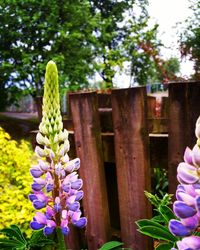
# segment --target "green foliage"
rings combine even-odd
[[[92,49],[93,34],[95,22],[90,13],[90,7],[87,0],[68,2],[70,1],[46,0],[42,1],[38,0],[23,0],[19,1],[15,0],[0,0],[0,20],[1,24],[0,31],[0,59],[1,67],[0,72],[1,78],[1,84],[17,84],[26,88],[31,88],[36,91],[40,95],[43,83],[43,77],[46,63],[51,59],[56,62],[61,73],[62,79],[60,79],[62,84],[67,83],[68,87],[79,88],[88,84],[87,77],[93,72],[92,61],[93,60]]]
[[[12,225],[8,228],[7,228],[0,230],[0,234],[4,236],[5,237],[0,237],[0,249],[5,250],[3,249],[16,250],[24,250],[33,249],[31,250],[38,249],[36,250],[49,249],[47,248],[42,248],[47,246],[51,246],[55,244],[54,240],[49,238],[45,237],[42,231],[42,230],[34,232],[31,236],[30,238],[25,238],[19,227],[16,225]]]
[[[200,28],[199,24],[200,18],[200,0],[191,0],[191,4],[190,8],[193,12],[193,16],[192,14],[186,21],[186,27],[182,32],[180,36],[180,50],[183,57],[189,57],[191,61],[195,62],[194,63],[194,67],[195,73],[193,76],[194,79],[200,79]]]
[[[29,170],[33,153],[28,142],[22,141],[19,143],[11,139],[11,137],[0,127],[0,198],[1,196],[0,203],[0,229],[10,226],[9,225],[17,223],[21,227],[23,231],[29,234],[31,231],[29,228],[29,221],[31,221],[33,214],[33,209],[31,204],[28,200],[28,195],[30,192],[31,177],[29,173]]]
[[[102,77],[104,86],[108,88],[113,86],[113,79],[117,70],[121,70],[125,69],[124,62],[129,63],[130,67],[128,74],[137,82],[142,85],[147,83],[147,79],[151,74],[154,63],[150,55],[148,55],[141,45],[150,43],[156,50],[160,45],[157,39],[157,24],[152,28],[148,28],[148,20],[149,18],[147,8],[148,1],[126,0],[119,1],[115,0],[107,0],[103,1],[99,0],[90,0],[92,8],[92,13],[97,16],[97,27],[95,31],[98,39],[96,43],[96,53],[98,57],[97,70],[100,76]]]
[[[145,192],[145,194],[150,202],[154,206],[157,213],[157,215],[150,219],[143,219],[136,222],[138,229],[139,232],[146,235],[158,240],[159,242],[157,246],[156,247],[157,250],[159,249],[163,249],[169,250],[174,246],[176,245],[176,241],[180,240],[178,239],[180,238],[176,237],[169,231],[168,226],[169,220],[174,219],[176,219],[175,215],[174,215],[172,210],[169,208],[169,204],[171,204],[171,195],[167,194],[161,199],[156,195],[150,194],[152,193]]]
[[[115,250],[119,250],[123,248],[120,247],[124,244],[123,243],[116,241],[111,241],[106,243],[98,250],[113,250],[111,249]]]
[[[154,193],[162,197],[164,196],[164,195],[168,190],[169,182],[168,184],[167,171],[165,169],[157,168],[153,168],[153,181],[152,179],[153,187],[153,193]]]
[[[120,1],[114,0],[82,0],[74,1],[52,0],[0,0],[0,62],[1,66],[0,71],[0,86],[4,89],[8,89],[13,85],[23,88],[27,88],[31,91],[33,96],[42,94],[43,77],[46,63],[50,60],[55,61],[59,69],[60,75],[59,81],[62,86],[73,91],[83,88],[87,88],[89,84],[89,80],[97,71],[102,78],[104,86],[108,88],[113,86],[113,79],[117,71],[125,69],[124,62],[129,62],[131,65],[130,74],[141,84],[145,84],[152,68],[152,58],[141,49],[141,42],[150,43],[157,49],[159,42],[157,42],[157,26],[150,29],[148,26],[147,0],[124,0]]]

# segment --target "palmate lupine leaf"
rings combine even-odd
[[[0,234],[2,234],[6,236],[5,238],[0,238],[0,249],[2,250],[6,249],[13,250],[21,250],[36,249],[40,249],[45,246],[55,245],[55,240],[54,242],[53,238],[47,237],[45,237],[42,231],[42,230],[37,231],[33,233],[30,239],[25,239],[21,231],[17,225],[12,225],[8,228],[7,228],[0,230]]]
[[[27,242],[22,233],[20,229],[17,225],[12,225],[8,228],[7,228],[0,230],[0,233],[5,235],[9,237],[9,238],[16,239],[21,242],[23,243],[27,243]]]
[[[0,238],[0,248],[1,250],[5,249],[16,250],[25,250],[26,248],[26,244],[23,243],[15,239],[12,239]]]
[[[37,247],[43,247],[47,245],[55,245],[55,241],[54,240],[50,238],[50,235],[48,238],[44,236],[43,231],[41,230],[37,231],[35,231],[32,235],[28,243],[29,246],[34,248]]]
[[[7,228],[0,230],[0,234],[2,234],[6,236],[5,238],[0,238],[0,249],[20,250],[26,249],[27,245],[27,242],[23,235],[18,226],[14,225],[12,225],[8,228]]]

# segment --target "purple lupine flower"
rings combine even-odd
[[[34,182],[31,187],[33,187],[31,188],[35,191],[39,191],[43,189],[41,188],[44,188],[46,184],[45,180],[41,178],[34,178]]]
[[[42,208],[46,207],[47,204],[49,199],[43,192],[35,192],[34,194],[30,194],[29,197],[29,198],[32,202],[33,203],[33,207],[38,210]]]
[[[47,220],[46,225],[44,228],[44,235],[47,236],[53,233],[55,228],[56,228],[56,224],[54,220]]]
[[[30,224],[31,228],[35,230],[40,230],[38,229],[44,228],[47,222],[47,218],[46,217],[43,213],[37,212],[35,216],[34,215],[33,220]]]
[[[188,236],[190,237],[186,237],[182,239],[183,240],[177,242],[178,249],[181,250],[199,250],[200,248],[200,237],[196,236]]]
[[[31,228],[35,230],[43,229],[44,235],[48,235],[53,233],[56,227],[60,227],[64,235],[69,234],[69,225],[70,223],[79,228],[83,227],[87,224],[87,220],[85,217],[81,217],[80,205],[79,201],[83,198],[84,193],[81,189],[83,185],[83,181],[78,176],[77,170],[80,168],[80,159],[76,158],[72,160],[69,159],[68,152],[70,147],[67,130],[62,131],[63,128],[62,119],[60,112],[57,69],[54,62],[50,61],[47,65],[45,77],[44,95],[43,102],[43,117],[39,127],[39,131],[36,137],[37,142],[39,145],[35,147],[35,152],[38,159],[38,164],[31,167],[30,172],[33,177],[32,192],[29,196],[30,201],[32,202],[35,209],[44,209],[46,206],[46,211],[43,213],[37,212],[30,224]]]
[[[182,184],[177,186],[176,197],[177,201],[174,202],[173,207],[174,214],[177,216],[177,220],[174,219],[169,221],[169,229],[172,234],[179,237],[183,237],[183,239],[177,242],[177,246],[179,250],[200,250],[200,237],[194,234],[199,231],[200,223],[200,144],[199,146],[200,138],[200,118],[198,118],[196,125],[196,130],[195,132],[198,139],[196,144],[192,150],[187,147],[184,154],[184,162],[179,163],[177,170],[177,179]]]
[[[35,178],[37,178],[43,175],[44,173],[42,169],[41,170],[40,166],[36,165],[37,166],[32,166],[30,170],[31,175]]]

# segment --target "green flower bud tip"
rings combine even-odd
[[[52,61],[49,61],[46,67],[45,79],[44,86],[43,109],[43,116],[42,121],[39,127],[40,132],[44,135],[53,136],[61,131],[63,127],[61,114],[60,111],[60,103],[59,92],[58,77],[58,73],[56,64]]]

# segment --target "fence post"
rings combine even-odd
[[[97,249],[104,243],[109,240],[110,234],[110,223],[106,187],[102,148],[101,134],[98,110],[97,97],[97,92],[87,92],[85,93],[70,94],[70,102],[75,135],[75,142],[77,154],[81,161],[80,175],[84,182],[83,188],[84,192],[83,206],[85,215],[88,219],[87,232],[87,236],[88,248],[91,250]]]
[[[136,250],[148,249],[152,249],[151,242],[148,238],[137,232],[137,227],[134,221],[144,218],[149,218],[151,212],[150,205],[144,194],[144,190],[150,190],[150,181],[151,177],[150,172],[148,146],[148,140],[146,98],[146,87],[139,87],[137,88],[121,89],[112,91],[112,106],[114,131],[115,149],[118,187],[121,230],[122,241],[124,242],[126,247]]]
[[[178,82],[169,84],[169,132],[168,151],[169,163],[168,167],[169,179],[169,193],[175,193],[176,187],[178,183],[176,179],[177,171],[177,167],[179,162],[183,161],[183,156],[186,146],[193,147],[196,141],[195,134],[195,124],[197,119],[200,114],[200,82],[189,82],[177,83]]]

